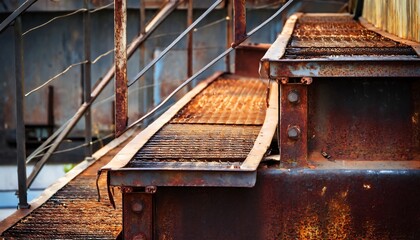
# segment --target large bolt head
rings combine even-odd
[[[132,208],[131,206],[133,212],[141,212],[143,210],[143,206],[142,202],[136,202],[132,204]]]
[[[292,126],[287,129],[287,131],[288,137],[293,140],[295,140],[299,139],[301,132],[299,127],[297,126]]]
[[[293,104],[295,104],[299,102],[299,93],[297,91],[293,90],[289,92],[287,96],[288,101]]]

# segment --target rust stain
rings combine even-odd
[[[122,134],[126,127],[128,122],[128,97],[127,74],[127,63],[126,40],[126,23],[127,19],[126,8],[126,0],[115,0],[114,21],[115,28],[114,30],[115,52],[115,133],[117,137]]]

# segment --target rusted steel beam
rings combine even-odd
[[[282,84],[280,86],[280,105],[279,120],[280,142],[279,140],[280,158],[281,161],[289,162],[293,165],[298,166],[307,166],[307,115],[308,106],[307,91],[307,86],[302,84]]]
[[[420,234],[419,210],[418,205],[420,198],[420,172],[414,169],[370,170],[294,169],[281,169],[262,165],[257,174],[257,185],[253,188],[170,188],[160,187],[155,195],[154,235],[156,239],[309,239],[338,239],[342,238],[355,239],[410,239]],[[244,219],[254,219],[255,221],[244,221]]]
[[[233,47],[237,46],[247,38],[246,25],[246,1],[244,0],[234,0],[234,33],[235,31],[234,37],[234,41],[232,44]]]
[[[115,56],[115,134],[117,137],[121,135],[127,126],[128,120],[128,98],[127,75],[127,63],[126,40],[127,17],[126,4],[126,0],[114,0],[114,34]]]
[[[26,159],[25,136],[24,109],[24,98],[23,94],[24,88],[24,72],[23,49],[22,30],[22,26],[21,19],[22,18],[18,17],[15,22],[14,28],[15,36],[15,72],[16,80],[15,84],[16,98],[16,127],[17,159],[18,185],[18,195],[19,199],[18,208],[22,208],[25,209],[30,207],[27,201],[26,173],[26,164],[25,157]]]
[[[136,192],[124,192],[124,188],[122,193],[123,203],[123,239],[140,239],[149,240],[153,239],[153,194],[148,193]]]
[[[83,92],[84,102],[89,102],[91,97],[91,54],[91,29],[90,12],[86,10],[83,14],[84,46],[84,59],[86,62],[83,66]],[[85,142],[86,146],[85,151],[85,157],[89,159],[92,155],[92,121],[91,110],[90,108],[86,110],[85,116]],[[89,7],[89,0],[84,0],[84,6],[87,10]]]
[[[286,60],[274,61],[269,63],[269,77],[275,79],[285,76],[286,77],[303,77],[307,76],[320,77],[389,77],[416,77],[420,76],[420,59],[407,59],[407,61],[399,60],[388,61],[383,58],[377,58],[375,61],[373,58],[364,60],[356,61],[350,59],[341,61],[337,60],[333,61],[326,61],[325,59],[304,61],[305,60]]]

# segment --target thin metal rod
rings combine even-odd
[[[188,33],[187,44],[187,76],[188,78],[192,76],[193,70],[193,31],[191,31]],[[193,0],[189,0],[188,2],[187,21],[187,25],[189,26],[192,24],[193,20]]]
[[[105,75],[101,81],[95,88],[92,92],[91,95],[90,101],[82,104],[82,105],[70,120],[65,124],[58,130],[45,142],[36,151],[38,154],[41,151],[45,150],[46,146],[53,141],[54,141],[51,146],[45,154],[35,165],[31,173],[26,182],[28,188],[39,173],[45,163],[53,153],[57,149],[59,145],[73,128],[99,95],[112,79],[115,73],[115,66],[112,66],[111,68]],[[177,1],[171,1],[166,4],[154,18],[150,21],[146,27],[146,33],[139,36],[131,43],[127,50],[127,55],[129,59],[141,43],[143,43],[150,35],[163,21],[169,14],[175,10],[179,2]]]
[[[151,62],[135,76],[134,80],[128,84],[128,88],[132,85],[142,76],[157,62],[170,50],[187,34],[204,18],[214,9],[224,0],[218,0],[211,6],[198,18],[183,32],[165,49],[161,52],[159,56],[157,57]]]
[[[84,59],[86,62],[83,66],[83,84],[84,98],[84,102],[89,102],[91,97],[90,95],[91,91],[91,42],[90,44],[91,38],[91,30],[90,11],[83,12],[83,19],[84,41]],[[92,155],[92,123],[91,108],[89,107],[86,111],[84,118],[85,118],[85,145],[86,143],[85,152],[85,157],[89,159]],[[89,9],[89,0],[84,0],[84,8]]]
[[[218,56],[205,66],[192,76],[186,80],[172,92],[159,104],[149,112],[131,124],[125,131],[126,131],[132,127],[133,127],[140,123],[145,119],[149,117],[153,114],[163,106],[177,93],[184,87],[201,74],[212,66],[221,59],[223,58],[233,50],[235,49],[234,47],[230,47]],[[267,24],[271,21],[286,9],[294,0],[290,0],[286,3],[269,18],[262,23],[247,34],[246,34],[244,39],[241,41],[245,41],[248,38],[250,37]]]
[[[36,0],[27,0],[20,6],[11,14],[0,24],[0,33],[1,33],[18,17],[33,4],[38,1]]]
[[[15,67],[16,83],[15,87],[16,95],[16,131],[17,153],[17,163],[18,185],[18,195],[19,199],[18,208],[22,208],[26,209],[30,207],[27,201],[26,174],[26,164],[25,157],[26,159],[25,138],[24,109],[24,96],[23,98],[24,80],[23,43],[22,38],[22,28],[21,19],[19,16],[15,21],[14,27],[15,35]]]
[[[117,137],[121,135],[122,131],[127,127],[128,119],[128,98],[127,75],[127,64],[126,41],[127,25],[126,23],[127,19],[126,0],[114,0],[114,27],[115,63],[115,70],[116,68],[115,78],[115,134]]]
[[[227,12],[227,16],[228,20],[226,22],[226,45],[227,43],[226,47],[229,48],[231,45],[233,41],[232,22],[232,13],[233,9],[232,2],[234,0],[227,0],[227,6],[226,8]],[[231,61],[230,54],[228,54],[225,59],[226,69],[227,72],[231,72],[231,68],[230,63]]]
[[[151,101],[148,101],[151,99],[150,94],[151,96],[151,91],[142,91],[140,92],[139,93],[139,111],[142,116],[146,111]],[[139,0],[139,4],[140,4],[139,8],[140,20],[140,25],[139,34],[144,34],[146,31],[146,7],[145,0]],[[145,66],[146,58],[145,56],[146,52],[145,45],[141,44],[139,48],[139,69],[143,68]],[[144,76],[140,81],[139,87],[141,88],[145,85],[149,85],[150,79],[144,79]],[[154,82],[150,83],[151,84]]]

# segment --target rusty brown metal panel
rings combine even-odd
[[[263,125],[266,109],[266,90],[268,86],[261,81],[257,79],[248,78],[231,75],[226,75],[214,82],[206,89],[196,97],[171,120],[171,123],[186,123],[209,124],[240,125]]]
[[[235,46],[241,43],[245,38],[247,34],[246,29],[246,1],[244,0],[234,0],[234,33],[235,31],[234,38],[234,43],[231,45]]]
[[[128,107],[127,64],[126,37],[127,18],[126,5],[126,0],[115,0],[114,3],[115,6],[114,11],[114,27],[115,61],[115,133],[117,137],[124,131],[127,126],[128,118]]]
[[[357,171],[339,171],[302,169],[282,170],[263,165],[258,172],[257,185],[253,188],[184,188],[160,187],[155,195],[156,214],[154,218],[155,238],[160,239],[417,239],[420,235],[420,212],[416,204],[420,201],[420,173],[414,170],[376,171],[361,170]]]
[[[258,68],[260,59],[262,58],[270,46],[270,44],[259,44],[255,45],[241,45],[236,48],[235,53],[235,74],[242,76],[253,77],[259,77],[259,70]]]
[[[307,165],[307,114],[308,110],[307,87],[306,85],[298,84],[280,84],[280,101],[279,132],[280,130],[279,139],[280,158],[282,161],[286,161],[299,166],[303,166]]]
[[[331,160],[378,160],[389,161],[420,160],[419,128],[420,124],[418,118],[420,110],[419,103],[419,93],[420,81],[416,78],[354,78],[343,80],[332,78],[316,78],[308,90],[309,98],[308,146],[310,153],[310,160],[324,159],[320,152],[327,152]]]
[[[154,239],[153,236],[153,195],[148,193],[131,192],[127,192],[122,194],[123,200],[123,235],[124,239],[132,239],[149,240]]]
[[[197,162],[202,161],[207,162],[218,161],[243,161],[252,147],[255,140],[260,130],[261,126],[240,126],[197,124],[169,124],[164,127],[146,143],[144,147],[136,154],[134,158],[126,167],[136,167],[139,162],[157,162],[161,161],[168,162],[184,162],[193,161]]]

